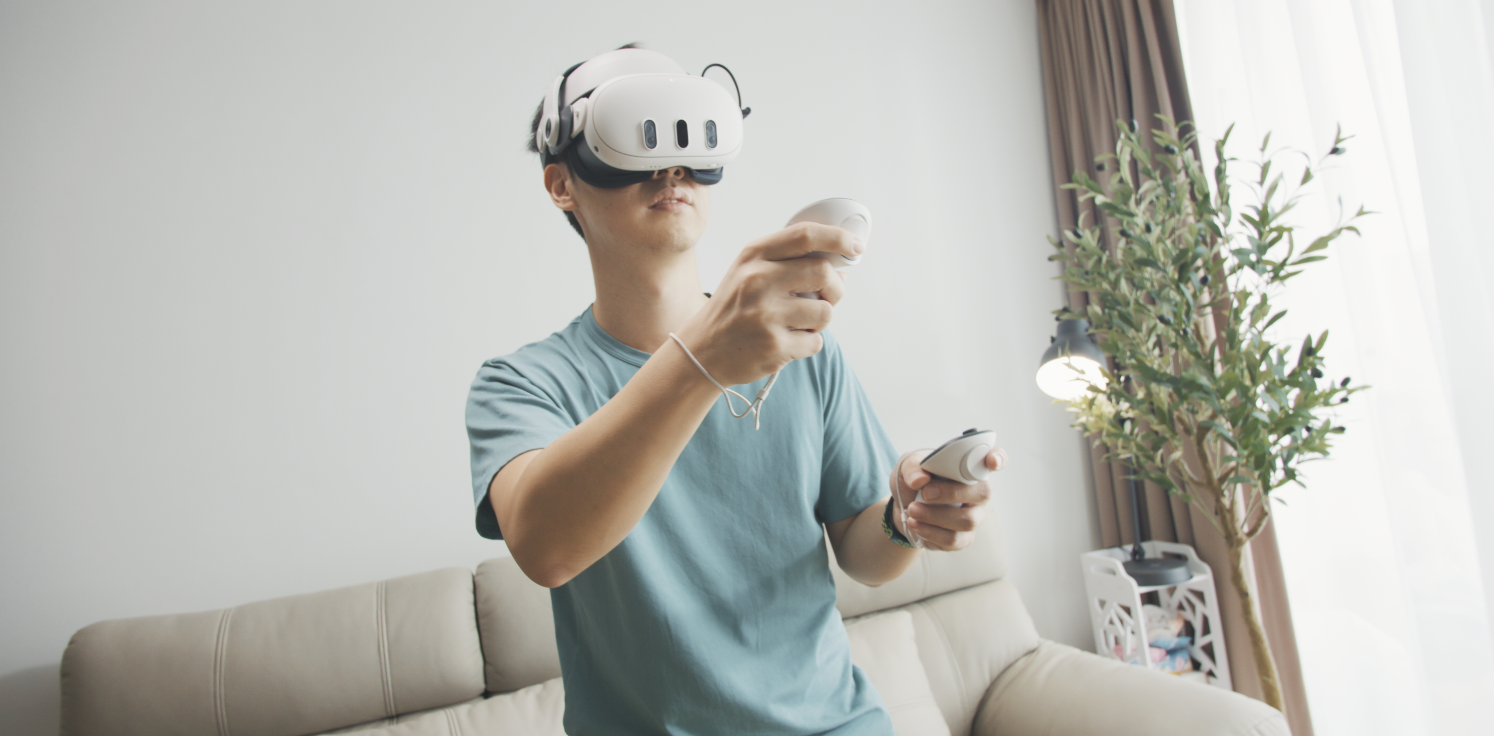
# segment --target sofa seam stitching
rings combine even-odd
[[[933,607],[926,602],[920,601],[918,605],[923,608],[935,624],[939,633],[945,644],[946,658],[954,672],[959,685],[959,691],[963,700],[967,689],[967,685],[964,674],[955,658],[956,649],[945,624]]]
[[[219,736],[231,736],[226,709],[226,692],[225,677],[227,644],[231,623],[232,615],[236,607],[229,607],[221,613],[215,652],[214,675],[214,706],[217,729]]]
[[[376,586],[376,621],[378,641],[378,651],[380,663],[382,684],[386,717],[391,718],[395,717],[397,713],[395,709],[389,653],[387,625],[387,596],[386,581],[380,581]]]

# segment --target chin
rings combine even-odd
[[[696,222],[693,217],[689,219],[679,218],[668,222],[658,223],[658,227],[648,228],[647,232],[642,234],[641,240],[651,243],[660,249],[676,252],[690,249],[698,242],[704,231],[704,223]]]

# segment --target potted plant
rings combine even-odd
[[[1265,703],[1284,709],[1276,668],[1259,618],[1245,564],[1246,545],[1271,523],[1271,493],[1287,483],[1301,484],[1300,465],[1329,455],[1332,437],[1345,429],[1332,421],[1333,408],[1365,387],[1323,375],[1326,333],[1281,343],[1273,328],[1286,313],[1271,301],[1303,268],[1326,257],[1325,248],[1369,212],[1363,209],[1310,241],[1283,218],[1294,208],[1315,167],[1346,151],[1341,129],[1330,151],[1286,182],[1278,158],[1290,152],[1272,152],[1266,135],[1254,164],[1255,176],[1240,184],[1232,180],[1225,148],[1233,125],[1214,146],[1218,161],[1211,182],[1195,151],[1196,131],[1179,138],[1179,127],[1162,115],[1163,126],[1146,137],[1135,123],[1120,124],[1116,152],[1097,158],[1097,169],[1112,168],[1104,184],[1080,170],[1067,185],[1103,216],[1103,222],[1080,226],[1051,241],[1057,252],[1049,258],[1065,263],[1061,280],[1090,296],[1083,310],[1059,309],[1059,319],[1086,318],[1110,364],[1084,394],[1066,402],[1077,426],[1110,449],[1107,458],[1127,463],[1136,477],[1158,485],[1199,509],[1228,545],[1230,581],[1241,602]],[[1251,192],[1250,201],[1238,214],[1231,199],[1237,185]]]

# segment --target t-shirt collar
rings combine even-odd
[[[606,332],[596,321],[590,305],[581,318],[583,331],[597,347],[620,360],[633,365],[641,367],[651,357],[651,353],[645,352],[624,344]]]

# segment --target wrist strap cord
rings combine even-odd
[[[908,527],[909,516],[899,488],[894,486],[892,494],[898,508],[898,518],[902,521],[905,532],[904,538],[908,541],[910,547],[920,549],[924,547],[924,541],[917,533]],[[894,478],[894,484],[901,485],[901,478]],[[898,474],[899,469],[894,468],[894,475]]]
[[[736,418],[745,418],[750,412],[754,419],[754,430],[760,429],[760,415],[761,407],[778,377],[779,373],[775,371],[756,395],[755,399],[750,401],[743,395],[725,387],[713,378],[679,337],[675,333],[671,332],[667,335],[676,342],[707,379],[722,391],[728,405],[728,411]],[[743,401],[746,407],[742,413],[737,413],[732,402],[733,396]]]
[[[901,462],[899,462],[889,480],[890,489],[893,500],[897,507],[898,518],[902,521],[906,533],[903,538],[907,540],[909,547],[922,549],[926,546],[921,536],[907,526],[910,518],[900,490],[902,483],[900,475]],[[925,458],[932,452],[932,448],[924,448],[913,452],[920,453]],[[891,533],[896,533],[896,529],[893,527],[887,530]],[[921,499],[921,490],[915,499]],[[892,507],[889,503],[889,512]],[[892,541],[897,542],[896,537]]]

